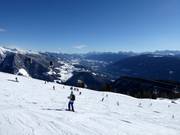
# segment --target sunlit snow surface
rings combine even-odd
[[[67,82],[66,81],[73,76],[73,71],[75,70],[74,66],[69,63],[67,63],[63,61],[59,62],[63,65],[62,66],[58,68],[55,69],[59,70],[59,75],[62,76],[58,78],[63,82]]]
[[[68,100],[67,98],[70,93],[70,87],[56,84],[50,83],[45,83],[42,81],[24,77],[18,77],[19,82],[15,82],[14,80],[16,76],[4,73],[0,73],[0,135],[180,135],[180,101],[174,101],[178,104],[171,103],[171,100],[163,100],[137,99],[119,94],[98,92],[89,90],[81,89],[82,95],[77,92],[74,92],[76,96],[75,109],[76,112],[71,112],[65,111]],[[56,85],[56,91],[53,90],[53,85]],[[104,102],[101,101],[104,96]],[[140,102],[142,106],[138,106]],[[173,114],[175,118],[172,118]]]
[[[20,68],[17,74],[23,75],[24,76],[29,77],[29,75],[27,71],[25,69],[21,68],[21,70]]]

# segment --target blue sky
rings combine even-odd
[[[14,47],[28,49],[44,51],[51,51],[71,53],[80,53],[92,51],[111,51],[115,52],[120,51],[133,51],[140,52],[144,51],[165,50],[165,49],[172,50],[180,50],[180,0],[0,0],[0,46]]]

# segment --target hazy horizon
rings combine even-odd
[[[21,48],[17,47],[13,46],[15,47],[9,46],[4,46],[0,45],[0,49],[2,46],[2,48],[9,49],[16,49],[20,51],[27,51],[34,52],[38,52],[45,53],[43,52],[54,53],[69,54],[85,54],[98,53],[96,54],[101,53],[132,53],[139,54],[137,53],[141,54],[146,53],[151,53],[160,52],[169,51],[176,52],[176,51],[180,52],[180,50],[169,50],[171,49],[167,50],[160,50],[144,51],[139,52],[137,51],[130,51],[132,50],[128,51],[122,51],[124,50],[115,51],[95,51],[83,52],[85,53],[81,52],[73,52],[75,53],[67,52],[63,52],[63,50],[56,51],[40,50],[31,49],[25,48]]]

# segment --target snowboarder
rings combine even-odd
[[[71,93],[69,97],[68,96],[69,101],[68,106],[68,111],[73,111],[74,113],[74,106],[73,106],[75,99],[75,94],[74,96],[73,91],[71,91]]]
[[[55,86],[53,86],[53,90],[55,90]]]

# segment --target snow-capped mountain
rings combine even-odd
[[[50,62],[54,62],[52,63],[56,64],[56,59],[52,58],[49,57],[43,54],[37,53],[31,53],[24,51],[18,51],[15,49],[7,49],[1,48],[2,51],[0,52],[3,52],[1,56],[0,67],[0,71],[6,72],[9,73],[25,75],[27,76],[27,75],[34,78],[48,80],[50,81],[58,77],[56,76],[50,76],[46,73],[49,71],[50,66]]]
[[[155,56],[180,56],[180,51],[176,50],[164,50],[162,51],[158,51],[147,53],[149,54],[153,54]]]
[[[34,51],[30,50],[26,50],[14,48],[2,47],[0,47],[0,55],[4,55],[8,52],[9,54],[10,52],[13,53],[26,54],[39,54],[39,52]]]
[[[1,47],[0,50],[0,71],[15,74],[31,77],[48,81],[55,81],[59,83],[65,83],[71,78],[78,73],[83,75],[84,72],[88,72],[89,77],[94,75],[92,74],[97,74],[94,76],[100,76],[97,78],[104,78],[102,74],[102,76],[98,73],[93,73],[97,71],[93,70],[93,67],[89,67],[91,66],[87,64],[90,62],[84,62],[82,59],[81,55],[76,55],[62,54],[52,53],[44,52],[46,53],[39,52],[33,53],[30,51],[26,51],[15,49],[10,49]],[[92,83],[87,81],[86,81],[88,89],[89,88],[93,88],[94,87],[89,87],[88,83]],[[74,80],[75,83],[79,80]],[[67,83],[70,85],[72,84]]]
[[[159,99],[155,100],[149,99],[138,99],[123,95],[107,92],[99,92],[86,89],[79,89],[79,91],[74,91],[76,98],[74,105],[75,105],[75,112],[66,111],[68,100],[67,98],[71,91],[69,86],[60,85],[55,83],[48,83],[44,84],[44,81],[23,77],[18,77],[19,82],[15,82],[14,80],[16,76],[9,74],[0,72],[0,104],[1,102],[0,111],[0,135],[72,135],[107,135],[111,134],[116,135],[125,134],[136,135],[176,135],[180,134],[180,100],[173,101],[166,99]],[[53,90],[53,86],[55,86],[56,90]],[[80,91],[82,95],[78,95]]]
[[[78,79],[79,80],[83,81],[88,88],[98,90],[107,90],[106,87],[114,87],[110,85],[112,80],[116,80],[122,76],[138,77],[143,78],[157,80],[171,80],[180,81],[180,55],[179,51],[160,51],[145,53],[122,52],[116,53],[99,53],[77,54],[66,54],[60,53],[40,52],[36,52],[16,49],[12,49],[0,47],[0,71],[11,73],[48,81],[54,81],[60,83],[77,86]]]

